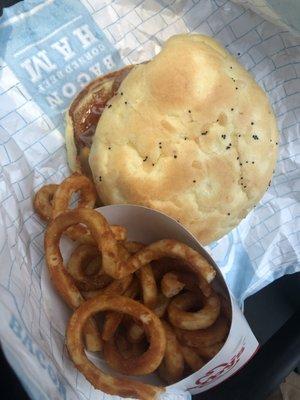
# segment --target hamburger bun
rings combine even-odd
[[[236,226],[260,199],[268,187],[276,161],[278,135],[275,118],[266,95],[246,70],[223,48],[213,39],[200,35],[185,35],[172,36],[165,44],[161,52],[148,63],[134,66],[107,102],[99,120],[92,142],[89,157],[89,164],[100,199],[105,204],[129,203],[142,205],[159,210],[178,220],[194,234],[202,244],[207,244],[221,237]]]

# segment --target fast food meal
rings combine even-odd
[[[161,211],[176,219],[195,235],[203,245],[221,237],[236,226],[258,202],[268,187],[277,156],[278,134],[274,115],[266,95],[246,70],[227,51],[211,38],[196,34],[186,34],[172,37],[165,44],[161,52],[148,62],[136,65],[131,65],[97,79],[86,87],[73,101],[67,113],[66,141],[70,168],[93,178],[100,199],[103,204],[139,204]]]
[[[163,382],[171,384],[200,369],[221,350],[228,335],[231,322],[231,304],[215,282],[216,271],[205,257],[184,243],[167,238],[148,244],[128,240],[126,226],[110,225],[103,215],[94,209],[99,202],[104,204],[129,203],[144,205],[164,212],[183,224],[204,244],[220,237],[236,226],[261,197],[270,181],[277,153],[277,130],[274,116],[265,94],[239,63],[213,39],[200,35],[178,35],[168,40],[160,53],[147,62],[126,67],[97,79],[80,92],[68,110],[66,136],[69,164],[74,173],[59,184],[48,184],[35,194],[34,209],[47,224],[45,236],[45,255],[50,278],[58,293],[73,312],[66,329],[66,343],[70,357],[77,368],[94,387],[110,394],[147,400],[156,398],[165,388],[131,380],[128,376],[143,376],[156,372]],[[120,375],[112,376],[106,374],[89,360],[85,351],[99,352],[110,368]],[[63,259],[60,248],[60,240],[63,234],[74,242],[74,249],[68,260]],[[71,207],[73,193],[80,193],[76,207]]]
[[[46,260],[50,278],[56,290],[72,311],[66,330],[66,347],[75,366],[95,388],[109,394],[146,400],[155,399],[165,388],[132,380],[128,376],[142,376],[156,372],[163,382],[171,385],[203,367],[222,347],[228,335],[231,322],[230,303],[214,285],[216,271],[203,255],[181,242],[168,238],[149,244],[128,241],[125,226],[111,226],[101,213],[95,210],[95,191],[92,182],[85,176],[75,173],[59,184],[43,186],[34,196],[34,209],[47,224],[44,243]],[[105,373],[88,359],[87,351],[99,352],[111,369],[122,375],[112,376]],[[60,241],[63,234],[74,242],[74,248],[68,260],[64,260],[60,248]],[[70,207],[73,192],[79,192],[79,199],[74,209]]]

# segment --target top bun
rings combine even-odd
[[[89,161],[99,196],[105,204],[128,203],[143,205],[162,211],[185,225],[204,245],[219,238],[235,227],[259,200],[267,189],[276,160],[278,135],[275,118],[265,93],[260,88],[248,72],[223,48],[214,40],[204,35],[176,35],[166,42],[161,52],[152,61],[134,67],[123,81],[117,93],[107,104],[98,124],[91,149]]]

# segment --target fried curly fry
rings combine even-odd
[[[68,210],[70,201],[73,193],[80,191],[80,197],[78,203],[77,208],[93,208],[97,198],[96,190],[92,182],[85,176],[75,172],[63,181],[60,185],[52,184],[43,186],[35,195],[33,203],[34,209],[41,218],[47,222],[53,219],[59,214]],[[69,229],[65,234],[72,240],[85,244],[96,244],[86,227],[80,225],[69,227]],[[126,239],[127,233],[125,228],[120,226],[110,226],[117,240],[121,241]]]
[[[177,275],[171,272],[165,274],[162,279],[161,282],[161,290],[164,295],[168,298],[171,298],[177,295],[185,286],[185,284],[178,279]]]
[[[118,312],[111,312],[106,315],[105,321],[103,326],[102,337],[103,341],[107,341],[111,340],[118,328],[123,318],[123,314],[122,314]],[[131,298],[135,298],[138,293],[138,285],[136,279],[133,279],[128,288],[124,291],[123,295],[126,297]],[[130,280],[126,277],[127,281],[126,284]],[[107,290],[106,290],[106,295],[109,291]],[[125,280],[125,278],[123,278],[123,283]],[[110,293],[114,291],[110,290]]]
[[[50,221],[52,219],[53,209],[53,198],[56,191],[59,185],[55,184],[49,184],[44,186],[35,194],[33,202],[33,206],[35,211],[40,217],[42,219],[46,221]]]
[[[144,342],[135,343],[131,343],[126,339],[124,335],[119,333],[118,335],[117,333],[116,341],[117,347],[121,353],[123,357],[127,359],[136,357],[141,355],[145,350],[147,346],[147,344],[143,341]]]
[[[142,400],[154,400],[163,390],[163,388],[142,383],[123,378],[115,378],[105,374],[88,359],[85,353],[82,338],[82,333],[84,325],[95,313],[106,311],[117,311],[128,315],[142,322],[146,331],[150,344],[148,350],[139,357],[135,358],[135,363],[121,356],[117,350],[118,354],[121,358],[123,365],[123,369],[126,364],[129,368],[125,370],[126,374],[130,374],[132,369],[136,369],[140,366],[144,371],[156,369],[164,355],[166,341],[163,328],[158,318],[149,310],[144,306],[134,300],[120,296],[102,295],[96,297],[88,300],[74,312],[68,324],[66,335],[66,343],[71,358],[77,368],[95,388],[103,391],[108,394],[126,397],[133,397]],[[143,367],[143,363],[148,364]]]
[[[153,311],[159,318],[163,318],[167,310],[167,308],[170,302],[170,299],[166,298],[163,294],[159,293],[157,298],[157,302],[155,308],[154,306]]]
[[[183,374],[184,368],[184,359],[181,351],[181,347],[171,326],[167,322],[163,321],[162,322],[165,331],[166,339],[166,348],[163,360],[161,364],[158,369],[159,374],[163,380],[170,384],[175,382],[181,379]]]
[[[74,250],[69,259],[66,265],[67,270],[74,280],[76,285],[80,290],[87,291],[101,289],[107,286],[112,280],[112,278],[105,274],[101,273],[101,259],[99,259],[99,254],[96,247],[89,245],[85,244],[81,244]],[[89,263],[94,260],[98,261],[98,271],[90,275],[86,275],[86,269]]]
[[[156,399],[165,389],[160,387],[106,375],[86,357],[85,349],[92,351],[102,350],[107,364],[117,372],[128,375],[144,375],[157,371],[164,381],[171,384],[198,370],[221,350],[229,331],[231,318],[231,305],[229,300],[213,291],[211,283],[217,273],[204,256],[183,243],[170,239],[163,239],[148,245],[127,240],[127,231],[125,227],[109,224],[102,214],[93,209],[97,197],[93,183],[83,175],[75,173],[58,185],[47,185],[39,190],[34,197],[34,209],[48,224],[45,235],[45,255],[50,277],[58,293],[74,311],[67,327],[66,342],[70,357],[78,369],[94,387],[109,394],[148,400]],[[59,246],[62,235],[66,235],[78,244],[65,266]],[[75,192],[79,192],[79,200],[76,208],[70,209],[70,203]],[[103,319],[94,319],[97,313],[104,313]],[[102,325],[102,334],[98,331]]]
[[[140,343],[144,338],[144,331],[142,327],[142,326],[133,321],[132,321],[128,324],[126,336],[128,341],[129,342],[133,344],[136,343]]]
[[[96,246],[96,242],[93,238],[89,231],[84,226],[80,225],[72,227],[70,227],[67,231],[67,235],[70,239],[79,243],[84,244],[95,246]],[[123,227],[118,225],[111,225],[110,228],[113,233],[116,240],[119,241],[123,241],[125,240],[127,236],[127,232],[126,228]]]
[[[207,346],[203,346],[195,348],[194,349],[197,354],[204,359],[208,361],[209,360],[211,359],[220,351],[224,344],[224,342],[220,342]]]
[[[138,343],[142,341],[144,337],[144,331],[141,326],[136,323],[137,322],[130,321],[130,322],[127,327],[127,338],[129,342],[134,343]],[[167,308],[170,302],[170,299],[166,298],[163,294],[159,293],[158,292],[157,301],[155,306],[152,310],[159,318],[163,318],[167,310]]]
[[[52,203],[53,204],[52,217],[54,219],[60,214],[68,210],[72,195],[76,192],[80,192],[77,208],[88,208],[92,209],[94,206],[97,198],[97,194],[94,186],[90,179],[85,176],[75,172],[68,177],[58,186],[56,191],[55,191]],[[88,242],[89,236],[90,236],[88,231],[85,226],[77,225],[69,228],[65,233],[71,240],[77,241]]]
[[[188,265],[187,264],[184,260],[176,258],[164,257],[161,258],[156,260],[155,260],[151,263],[155,277],[156,281],[161,281],[164,275],[170,272],[173,273],[177,272],[182,273],[189,273],[191,272]],[[195,282],[195,275],[194,277],[194,284]]]
[[[183,355],[184,360],[190,369],[194,372],[195,372],[202,368],[205,364],[204,360],[200,357],[194,349],[190,347],[181,345],[181,351]]]
[[[204,347],[208,347],[225,340],[228,334],[229,328],[227,320],[221,315],[214,324],[209,327],[205,329],[200,329],[192,331],[180,329],[181,328],[173,328],[179,341],[183,344],[191,347],[195,347],[199,348]]]
[[[135,301],[123,296],[119,296],[99,295],[83,304],[81,309],[91,308],[98,311],[102,311],[111,310],[130,315],[142,323],[149,341],[149,347],[142,356],[132,361],[124,361],[123,357],[120,355],[115,345],[115,340],[110,341],[105,343],[104,348],[104,355],[109,365],[118,371],[133,375],[143,375],[151,372],[157,368],[161,361],[165,350],[165,335],[160,320],[146,307]]]
[[[195,274],[198,279],[199,287],[206,296],[210,295],[211,289],[209,284],[215,275],[215,271],[205,258],[194,250],[182,243],[172,240],[164,239],[147,246],[131,256],[127,250],[115,240],[114,236],[105,218],[99,213],[93,210],[83,208],[68,211],[59,215],[51,224],[51,230],[57,231],[58,236],[69,227],[79,222],[86,225],[93,237],[97,242],[98,251],[102,253],[102,264],[104,272],[115,279],[119,279],[132,273],[154,260],[166,256],[171,256],[183,259],[187,261],[190,268]]]
[[[72,196],[75,192],[80,191],[80,197],[78,203],[78,208],[88,208],[92,209],[94,207],[97,197],[96,189],[91,181],[87,177],[76,172],[75,172],[63,181],[57,188],[54,194],[53,201],[53,211],[52,218],[56,218],[60,214],[65,211],[69,209],[69,204]]]
[[[198,282],[198,284],[204,295],[208,296],[210,294],[211,290],[209,283],[212,281],[215,275],[215,271],[204,257],[186,245],[175,240],[167,239],[163,239],[145,247],[133,255],[126,261],[117,262],[103,265],[105,271],[112,276],[117,277],[129,271],[133,272],[139,269],[144,265],[149,264],[151,261],[159,259],[163,257],[172,257],[181,259],[187,262],[187,265],[194,274]]]
[[[142,291],[143,303],[148,307],[151,309],[156,305],[157,301],[157,296],[158,292],[156,283],[152,270],[151,266],[149,264],[145,264],[147,265],[144,265],[136,272],[139,280]]]
[[[154,275],[151,266],[148,264],[142,267],[137,271],[137,275],[139,280],[142,292],[143,299],[143,303],[150,308],[154,307],[157,301],[157,296],[158,292],[156,283]],[[146,246],[141,243],[135,242],[124,242],[124,246],[132,255]]]
[[[85,300],[81,293],[77,288],[72,278],[65,268],[63,263],[63,259],[59,247],[60,238],[65,228],[58,229],[60,219],[65,214],[61,214],[60,216],[50,222],[46,230],[44,242],[45,242],[45,251],[46,261],[50,277],[56,289],[60,295],[65,301],[71,309],[75,309],[81,305]],[[102,340],[96,324],[93,320],[89,320],[86,325],[85,332],[86,345],[89,351],[98,351],[102,349]]]
[[[131,283],[133,276],[134,275],[130,275],[118,280],[114,280],[107,286],[103,289],[100,289],[92,291],[81,291],[82,296],[86,299],[89,299],[94,297],[100,294],[119,294],[117,295],[123,294],[126,289],[128,288]]]
[[[123,244],[126,249],[127,249],[129,253],[133,254],[145,247],[145,245],[141,243],[133,241],[127,241]]]
[[[196,289],[195,278],[191,273],[179,271],[172,271],[167,273],[163,276],[160,284],[162,293],[167,297],[171,298],[175,296],[181,292],[184,288],[188,288],[190,290]]]
[[[171,302],[168,307],[168,316],[172,325],[182,329],[189,330],[205,329],[212,325],[217,319],[220,313],[220,302],[219,297],[216,293],[212,293],[209,297],[199,296],[199,293],[191,292],[187,292],[176,296]],[[198,306],[199,302],[203,302],[203,307],[198,311],[194,312],[186,311],[193,307]]]
[[[118,241],[122,241],[126,240],[127,236],[127,231],[125,227],[118,225],[111,225],[110,227],[113,233],[116,240]]]
[[[109,294],[113,295],[114,294],[118,295],[122,295],[129,287],[133,279],[133,275],[131,274],[120,279],[112,281],[107,287],[99,291],[98,294],[102,293],[103,294]]]

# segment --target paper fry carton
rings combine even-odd
[[[232,317],[230,331],[227,339],[224,345],[217,355],[198,371],[184,379],[168,387],[166,392],[174,390],[188,391],[192,394],[196,394],[212,388],[228,378],[241,368],[254,355],[258,348],[258,343],[247,322],[235,300],[230,293],[221,273],[219,268],[193,235],[181,225],[173,219],[164,214],[144,207],[132,205],[114,205],[99,208],[98,210],[106,217],[110,224],[118,224],[126,227],[128,231],[128,239],[142,242],[148,244],[161,239],[168,238],[179,240],[191,247],[206,257],[217,271],[216,284],[218,288],[230,301]]]

